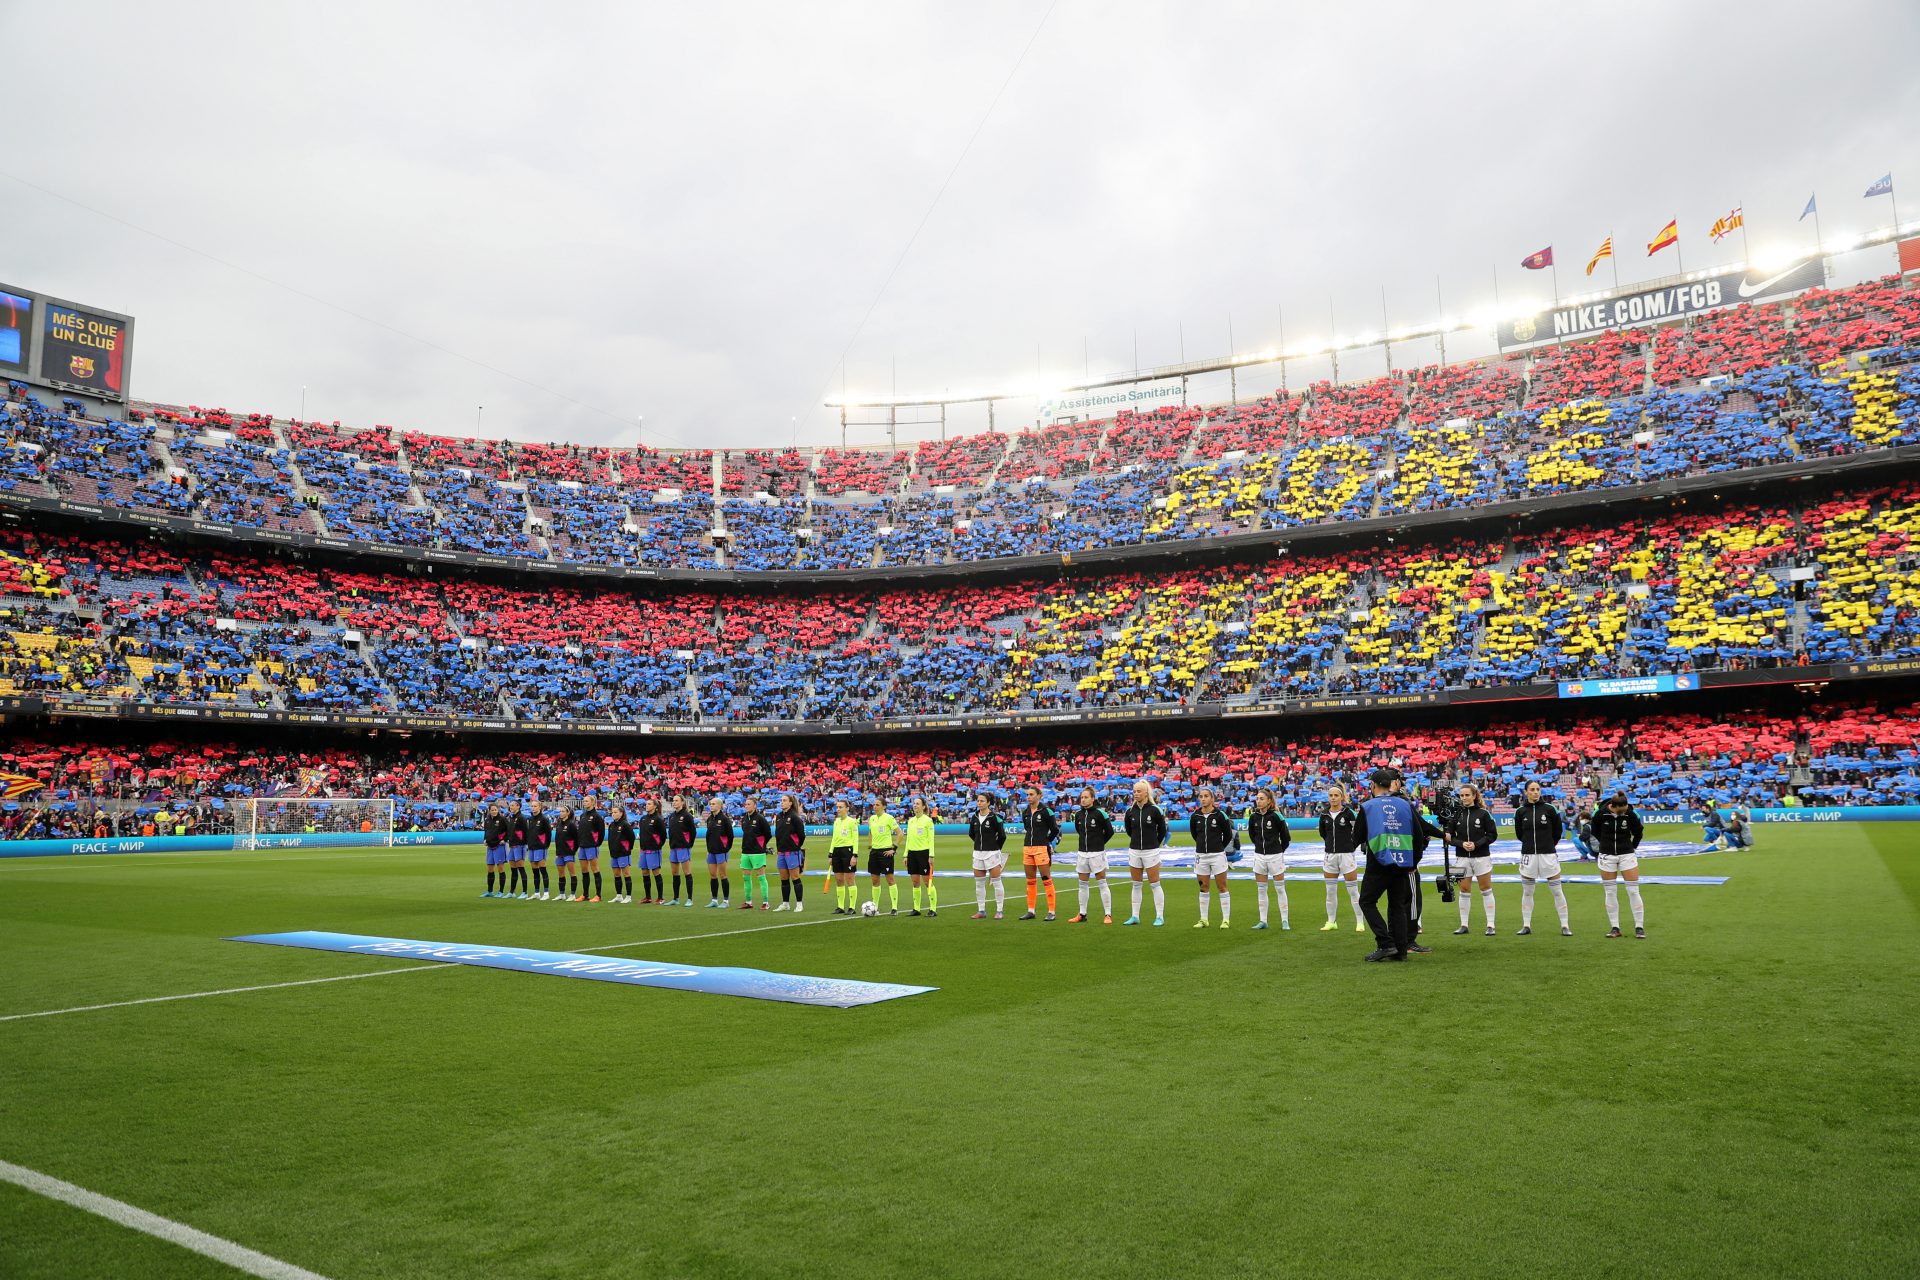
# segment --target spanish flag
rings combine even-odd
[[[1744,224],[1742,207],[1735,207],[1729,214],[1715,221],[1710,229],[1711,238],[1716,242],[1734,230],[1742,228]]]
[[[45,784],[41,781],[20,775],[10,773],[0,772],[0,799],[14,799],[43,788]]]
[[[1647,251],[1649,257],[1662,250],[1673,245],[1677,242],[1677,219],[1670,222],[1660,231],[1649,245]]]
[[[1614,254],[1612,239],[1609,234],[1587,264],[1585,274],[1590,277],[1599,263],[1604,259],[1611,258]]]

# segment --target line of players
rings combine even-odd
[[[733,852],[738,839],[743,910],[758,909],[803,912],[807,819],[793,795],[783,795],[771,821],[749,795],[738,828],[717,797],[710,800],[702,829],[684,797],[645,800],[636,818],[618,801],[606,817],[592,792],[578,812],[566,802],[551,816],[537,799],[528,811],[494,802],[484,818],[488,897],[599,903],[603,889],[602,850],[611,862],[615,903],[634,903],[633,863],[640,863],[642,905],[695,906],[695,842],[704,841],[710,909],[731,909]],[[910,917],[938,916],[938,890],[933,871],[937,815],[917,796],[903,825],[876,799],[867,818],[869,910],[862,910],[858,882],[860,820],[847,800],[837,801],[829,839],[829,882],[836,914],[900,914],[896,859],[904,851],[911,893]],[[1205,785],[1188,820],[1199,887],[1200,928],[1209,927],[1216,897],[1221,929],[1232,926],[1228,866],[1250,856],[1260,931],[1269,928],[1269,889],[1283,930],[1290,929],[1285,878],[1292,834],[1269,789],[1258,789],[1241,831]],[[1118,828],[1091,788],[1082,788],[1069,822],[1075,837],[1079,906],[1070,923],[1087,923],[1096,893],[1103,923],[1114,923],[1107,844],[1124,831],[1131,888],[1129,926],[1141,924],[1144,897],[1151,894],[1154,927],[1166,924],[1161,865],[1168,848],[1169,822],[1146,779],[1136,782]],[[1491,851],[1499,829],[1477,786],[1465,784],[1444,828],[1416,803],[1414,883],[1418,926],[1418,861],[1433,838],[1443,841],[1458,889],[1459,934],[1468,934],[1476,886],[1488,937],[1496,933]],[[1530,933],[1537,884],[1546,883],[1564,935],[1572,934],[1557,849],[1566,827],[1557,809],[1529,781],[1512,817],[1521,852],[1521,936]],[[1612,938],[1621,936],[1616,888],[1626,888],[1637,938],[1646,937],[1637,856],[1644,828],[1624,795],[1614,795],[1590,823]],[[1344,880],[1358,932],[1366,930],[1360,907],[1361,813],[1344,785],[1334,784],[1320,820],[1327,915],[1321,931],[1337,930],[1339,891]],[[1029,786],[1021,819],[1028,920],[1058,918],[1053,851],[1065,833],[1057,816]],[[969,818],[976,906],[973,919],[1004,916],[1008,827],[984,793]],[[770,907],[769,857],[782,894],[779,907]],[[555,890],[546,863],[550,851],[560,880]]]

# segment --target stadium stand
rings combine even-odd
[[[1492,360],[1418,369],[1358,383],[1316,385],[1231,406],[1166,408],[1003,435],[977,434],[894,449],[730,450],[681,452],[482,440],[238,415],[224,409],[149,407],[120,422],[86,416],[78,402],[48,403],[12,382],[4,411],[0,489],[257,528],[562,562],[767,572],[966,562],[1399,515],[1615,487],[1914,443],[1920,376],[1920,296],[1893,279],[1809,293],[1787,303],[1737,307],[1664,328],[1617,333]]]
[[[1351,551],[1318,551],[1245,564],[981,584],[894,586],[800,596],[693,592],[641,597],[616,587],[500,586],[464,578],[353,571],[13,528],[0,533],[0,602],[52,640],[13,641],[34,682],[61,697],[111,687],[138,701],[370,709],[556,719],[829,720],[894,715],[1256,700],[1358,692],[1375,694],[1920,656],[1912,542],[1920,516],[1920,485],[1908,483],[1792,508],[1758,505],[1524,534],[1474,534]],[[1008,543],[1043,515],[1033,499],[1002,490],[990,517],[952,535],[979,553]],[[1331,504],[1346,490],[1336,483],[1301,497]],[[507,506],[501,523],[507,539],[522,508]],[[674,536],[656,521],[652,543]]]

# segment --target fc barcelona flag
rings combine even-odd
[[[1526,269],[1533,270],[1545,269],[1554,265],[1553,247],[1549,246],[1544,249],[1527,256],[1521,262],[1521,266]]]
[[[1649,245],[1647,251],[1649,257],[1662,250],[1673,245],[1677,242],[1677,219],[1671,221],[1660,231]]]
[[[0,799],[15,799],[43,788],[45,784],[38,780],[11,773],[0,772]]]

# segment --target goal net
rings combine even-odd
[[[393,842],[394,802],[391,798],[353,797],[319,798],[257,797],[248,799],[236,825],[237,844],[244,848],[296,847],[309,844],[391,846]]]

